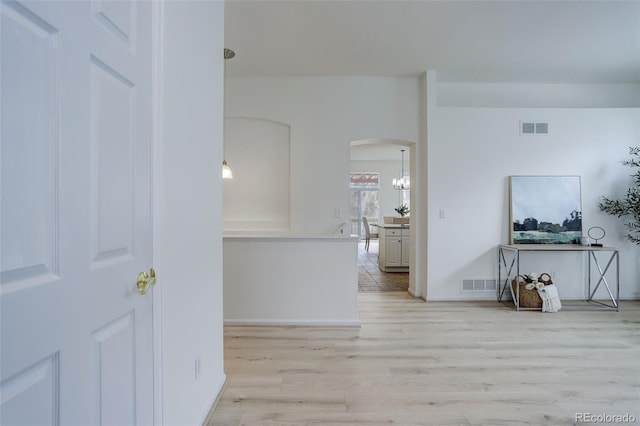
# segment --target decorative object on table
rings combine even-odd
[[[588,237],[596,241],[593,243],[589,244],[593,247],[601,247],[604,245],[600,243],[597,242],[602,239],[603,239],[606,234],[604,229],[598,226],[595,226],[588,229]]]
[[[539,294],[538,290],[543,290],[545,286],[553,284],[550,275],[546,273],[544,273],[539,276],[535,273],[531,273],[527,275],[517,275],[512,281],[512,288],[514,296],[518,297],[519,302],[518,305],[521,308],[532,308],[541,309],[543,305],[543,301]],[[548,279],[544,279],[545,275]]]
[[[408,205],[404,204],[394,209],[400,216],[400,217],[387,216],[383,216],[383,220],[385,224],[395,224],[406,225],[410,223],[410,219],[407,215],[409,211]]]
[[[410,189],[410,178],[404,175],[404,154],[405,150],[401,148],[401,154],[402,158],[401,163],[401,174],[399,178],[394,178],[392,181],[392,185],[394,189],[401,190],[406,190]]]
[[[405,204],[402,205],[394,209],[401,217],[404,217],[409,214],[409,207]]]
[[[580,176],[509,176],[510,192],[510,244],[580,244],[582,233],[582,217]]]
[[[635,156],[630,159],[622,161],[622,164],[638,168],[638,170],[631,176],[634,178],[632,186],[627,191],[626,196],[622,199],[610,199],[602,196],[602,200],[599,204],[600,210],[607,213],[621,218],[623,216],[631,216],[631,221],[625,224],[629,231],[626,238],[635,244],[640,245],[640,147],[629,147],[629,155]]]

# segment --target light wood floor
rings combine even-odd
[[[206,425],[224,426],[389,425],[576,425],[576,413],[596,415],[633,415],[640,425],[640,302],[622,302],[620,312],[561,311],[555,314],[536,311],[516,312],[512,306],[495,302],[424,302],[401,292],[359,293],[360,328],[258,327],[229,327],[225,329],[225,366],[228,382],[220,400]]]

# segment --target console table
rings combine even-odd
[[[534,308],[519,307],[519,286],[516,286],[515,294],[510,281],[520,274],[520,258],[522,254],[534,252],[584,252],[588,254],[588,267],[586,283],[587,288],[586,299],[589,308],[594,307],[602,309],[619,311],[619,253],[617,248],[607,247],[597,247],[577,245],[526,244],[517,244],[513,245],[498,245],[498,290],[497,298],[500,303],[508,286],[517,310],[538,310]],[[605,287],[608,294],[610,301],[594,300],[595,293],[601,286]],[[615,261],[615,283],[612,288],[607,279],[607,272]],[[602,269],[601,265],[602,255],[600,261],[596,253],[605,253],[606,266]],[[592,265],[595,266],[596,271],[592,275]],[[597,282],[593,285],[596,278]]]

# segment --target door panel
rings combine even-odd
[[[386,235],[386,260],[385,265],[391,267],[398,267],[402,266],[401,252],[402,248],[402,244],[401,240],[399,236],[392,236]]]
[[[58,77],[55,69],[57,34],[51,25],[18,6],[11,8],[3,5],[0,24],[2,45],[2,124],[1,128],[2,146],[2,221],[1,280],[3,293],[20,290],[35,284],[42,284],[55,280],[58,270],[58,230],[56,218],[57,200],[53,195],[58,191],[58,166],[57,155],[59,143],[55,118],[59,102]],[[5,45],[12,46],[21,54],[5,54]],[[5,98],[17,100],[5,106]],[[13,244],[3,244],[11,240]]]
[[[134,99],[135,84],[96,57],[92,57],[90,63],[91,107],[90,111],[91,139],[91,181],[92,185],[91,216],[91,237],[93,262],[112,260],[124,256],[131,255],[133,222],[133,211],[132,162],[134,151],[133,114],[135,110]]]
[[[21,419],[23,424],[47,426],[59,424],[58,419],[58,385],[57,380],[59,372],[58,367],[58,354],[56,353],[35,364],[28,367],[16,374],[10,379],[3,382],[1,397],[3,424],[12,424],[3,422],[7,419]],[[28,410],[24,407],[32,407],[37,406],[39,410]]]
[[[133,392],[135,388],[135,344],[134,317],[132,311],[95,331],[92,335],[93,354],[92,359],[93,388],[92,393],[97,398],[94,402],[93,424],[116,425],[126,425],[135,424],[135,408],[133,404],[136,396]]]
[[[410,265],[410,236],[405,234],[404,230],[402,235],[401,252],[401,266],[404,266],[409,267]]]
[[[1,100],[2,139],[1,156],[2,225],[0,240],[2,245],[0,295],[2,349],[0,386],[0,424],[22,425],[35,424],[108,425],[153,424],[152,293],[140,297],[136,290],[136,275],[151,268],[151,2],[12,2],[0,2],[2,71]]]
[[[117,39],[128,49],[135,49],[135,39],[134,24],[136,17],[136,8],[134,4],[130,2],[120,1],[102,1],[96,0],[91,3],[92,13],[97,22],[101,24],[105,30],[109,32]]]

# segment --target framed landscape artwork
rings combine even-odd
[[[510,244],[580,244],[582,232],[581,189],[579,176],[509,176],[510,194]]]

